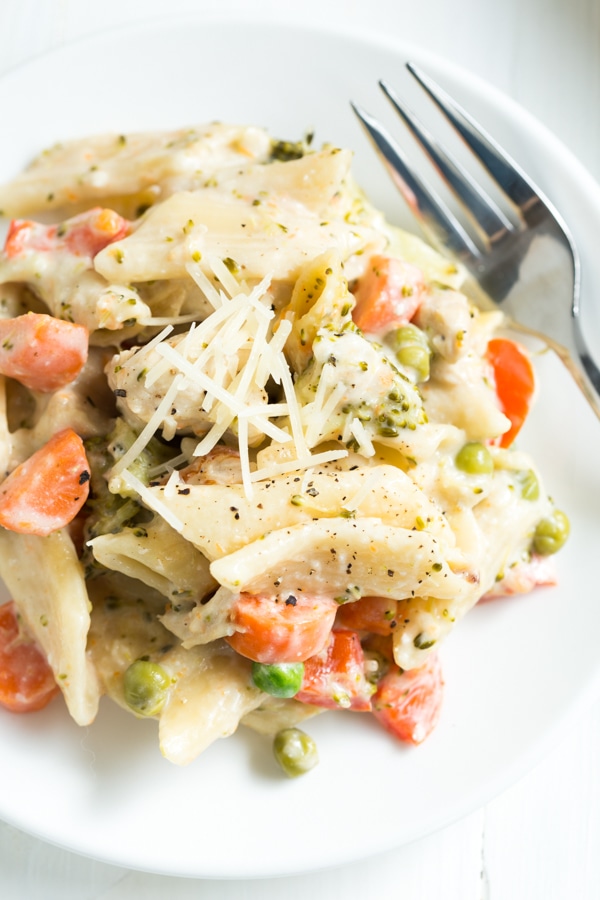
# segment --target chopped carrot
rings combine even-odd
[[[338,709],[350,709],[356,711],[370,711],[374,686],[367,681],[365,674],[365,658],[357,631],[336,629],[331,632],[324,648],[318,653],[305,661],[304,675],[301,689],[295,696],[296,700],[322,707]]]
[[[86,363],[88,352],[88,330],[84,326],[64,321],[49,315],[30,313],[10,319],[0,319],[0,374],[14,378],[32,390],[48,392],[60,389],[77,377]]]
[[[255,661],[267,664],[304,661],[319,652],[326,643],[334,621],[337,605],[333,599],[327,597],[301,594],[275,597],[242,593],[234,606],[231,617],[237,631],[227,641],[240,654]]]
[[[394,665],[380,681],[373,699],[373,713],[381,724],[394,736],[403,741],[413,744],[419,744],[427,738],[438,722],[442,706],[443,692],[443,681],[441,669],[437,655],[431,654],[423,666],[413,670],[403,671]]]
[[[355,324],[365,333],[382,334],[409,323],[420,306],[424,290],[424,282],[422,272],[414,266],[395,258],[376,256],[370,260],[369,268],[358,281],[355,291],[356,305],[352,313]]]
[[[66,231],[64,237],[65,246],[73,253],[79,256],[94,256],[109,244],[126,236],[130,228],[130,223],[112,210],[97,207],[92,209],[81,215],[68,220],[64,225]]]
[[[527,417],[535,391],[535,373],[526,349],[514,341],[504,338],[497,338],[489,341],[487,348],[486,355],[493,369],[497,394],[502,411],[511,421],[511,428],[501,436],[500,446],[507,447],[512,444]]]
[[[379,597],[364,597],[356,601],[344,604],[339,608],[335,623],[343,627],[385,636],[393,633],[396,627],[398,618],[398,600]]]
[[[69,219],[58,225],[46,225],[30,220],[13,220],[10,224],[4,247],[5,257],[12,258],[36,252],[55,252],[64,250],[76,256],[92,258],[107,245],[125,236],[130,231],[130,223],[113,210],[96,207]]]
[[[0,606],[0,704],[13,712],[28,712],[43,709],[59,691],[49,664],[35,643],[22,632],[15,604],[11,601]]]
[[[90,470],[81,438],[71,429],[65,429],[52,437],[48,443],[10,473],[0,485],[0,525],[9,530],[20,533],[45,536],[69,524],[75,517],[86,501],[89,493]]]
[[[52,250],[52,244],[48,235],[49,229],[31,220],[12,220],[9,225],[4,247],[4,253],[6,257],[13,258],[24,254],[30,244],[34,241],[38,244],[37,249],[44,250]]]

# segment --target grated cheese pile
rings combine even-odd
[[[290,318],[279,319],[276,329],[268,276],[252,289],[237,280],[221,259],[211,258],[208,265],[222,286],[218,291],[197,262],[188,263],[188,271],[214,309],[200,324],[194,323],[177,343],[168,343],[174,325],[169,324],[154,338],[139,348],[126,364],[138,370],[137,380],[150,390],[165,373],[173,376],[170,386],[134,442],[111,469],[110,489],[118,493],[121,479],[157,512],[155,499],[128,470],[158,431],[167,439],[175,436],[176,426],[170,411],[177,406],[178,397],[193,385],[205,394],[200,409],[210,415],[213,425],[193,449],[193,457],[206,456],[231,429],[236,430],[245,494],[251,498],[254,482],[347,456],[347,450],[337,449],[313,453],[308,447],[315,444],[322,428],[346,389],[331,378],[323,377],[310,411],[310,424],[306,428],[283,347],[293,327]],[[259,434],[289,448],[286,461],[269,463],[258,468],[250,460],[250,428]],[[372,455],[374,450],[359,420],[353,417],[347,428],[348,435],[353,434],[366,446],[366,455]],[[270,378],[282,390],[283,402],[268,402],[266,387]],[[182,523],[162,509],[159,513],[180,531]],[[252,402],[257,393],[264,395],[264,403]],[[146,361],[153,356],[160,357],[147,368]],[[287,420],[283,427],[273,420]]]

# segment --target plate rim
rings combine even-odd
[[[410,58],[408,51],[442,69],[460,82],[468,81],[470,88],[492,101],[492,105],[521,130],[534,133],[536,140],[548,142],[552,156],[569,169],[573,178],[584,183],[600,202],[600,185],[587,169],[557,135],[516,100],[494,85],[460,65],[411,41],[406,41],[371,29],[367,30],[345,23],[338,27],[327,23],[308,23],[296,14],[291,16],[280,11],[267,15],[262,12],[242,15],[233,11],[212,11],[205,13],[190,10],[173,16],[155,15],[128,23],[110,26],[72,39],[56,47],[38,53],[9,67],[0,74],[0,84],[41,63],[110,39],[111,35],[118,36],[158,29],[167,25],[174,30],[188,23],[210,26],[234,23],[259,28],[264,26],[295,30],[300,26],[307,32],[329,35],[337,39],[351,39],[377,47],[384,47],[402,58]],[[600,662],[592,680],[581,690],[566,712],[533,741],[519,759],[479,790],[478,797],[466,799],[461,809],[441,817],[433,827],[421,829],[411,840],[418,840],[464,817],[516,782],[535,766],[549,749],[552,738],[567,725],[583,715],[600,694]],[[232,880],[314,872],[348,862],[348,857],[335,859],[321,866],[281,871],[263,869],[235,874],[176,872],[172,869],[133,864],[115,856],[95,855],[52,839],[19,821],[13,821],[1,813],[3,820],[51,844],[82,856],[142,871],[204,879],[224,877]],[[395,841],[381,847],[381,853],[399,845]],[[372,856],[374,851],[368,850],[365,856]]]

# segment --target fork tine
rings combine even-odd
[[[437,244],[443,246],[468,265],[476,266],[481,257],[481,252],[444,202],[429,188],[422,181],[410,167],[398,145],[391,136],[374,117],[352,102],[351,105],[353,110],[368,134],[390,175],[413,213],[425,230],[431,233]]]
[[[384,93],[436,168],[444,181],[448,184],[487,242],[497,241],[507,233],[514,230],[514,226],[497,205],[476,182],[470,174],[431,134],[418,119],[400,100],[394,91],[384,80],[380,80],[379,84]]]
[[[526,221],[535,219],[535,208],[539,206],[539,196],[519,167],[467,112],[436,83],[412,62],[406,64],[409,71],[429,95],[507,196],[520,211]]]

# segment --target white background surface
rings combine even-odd
[[[451,827],[424,840],[369,861],[326,872],[270,881],[240,882],[194,881],[135,873],[87,860],[42,843],[0,823],[0,896],[5,900],[138,900],[204,898],[219,900],[270,900],[274,898],[324,900],[370,898],[377,895],[404,900],[581,900],[600,898],[600,699],[556,749],[519,783],[484,808]],[[403,38],[455,61],[510,94],[550,127],[600,180],[600,0],[451,0],[361,0],[305,0],[302,4],[285,0],[230,0],[195,2],[176,0],[118,0],[0,0],[0,71],[73,38],[110,26],[172,11],[248,9],[252,5],[312,22],[357,24]],[[136,65],[134,47],[129,60],[91,61],[91,65],[121,65],[125,82],[128,67]],[[357,828],[378,828],[378,822],[357,822]],[[35,109],[24,107],[23,116],[35,116]]]

